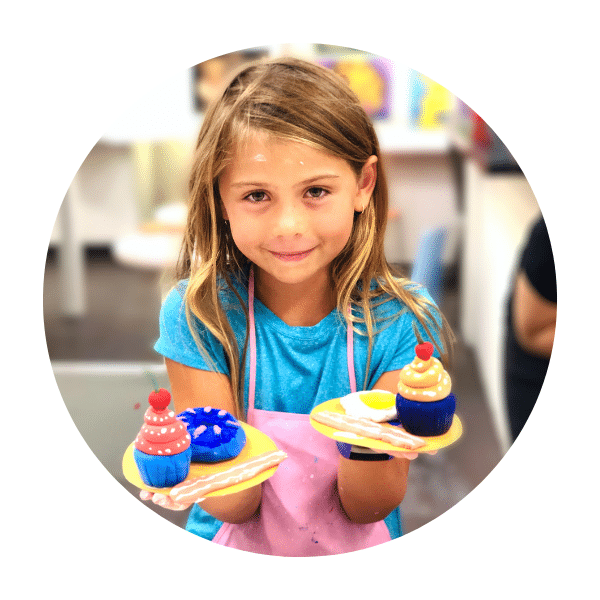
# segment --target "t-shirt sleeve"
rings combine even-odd
[[[432,335],[431,337],[412,312],[404,308],[402,314],[375,337],[375,346],[373,356],[377,359],[372,365],[369,375],[369,383],[371,388],[384,373],[401,369],[413,360],[416,346],[419,342],[416,332],[417,331],[422,341],[434,341],[441,347],[440,336],[436,333],[441,324],[441,316],[439,310],[433,301],[429,293],[421,287],[417,293],[434,304],[428,307],[436,324],[429,320],[428,325]],[[396,301],[390,301],[388,311],[398,310],[400,304]],[[439,359],[440,355],[436,348],[434,355]],[[395,308],[391,305],[395,303]]]
[[[153,348],[160,354],[179,363],[202,370],[219,372],[229,376],[229,370],[223,347],[197,318],[192,317],[192,324],[210,360],[205,357],[199,348],[187,322],[183,294],[179,287],[174,287],[161,306],[159,322],[160,336]],[[214,367],[210,364],[214,362]]]
[[[552,249],[546,225],[544,220],[540,219],[532,228],[528,241],[523,251],[520,266],[525,273],[528,279],[537,292],[548,301],[557,302],[557,292],[555,268]]]

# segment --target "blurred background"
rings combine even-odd
[[[125,112],[94,146],[76,174],[61,207],[49,243],[44,282],[44,322],[49,354],[59,389],[76,426],[99,460],[130,494],[138,493],[121,475],[121,457],[140,428],[152,383],[145,372],[152,372],[162,387],[169,387],[161,357],[154,352],[161,300],[171,285],[186,213],[188,169],[193,146],[206,107],[230,70],[258,57],[290,55],[321,62],[346,77],[376,125],[390,190],[390,216],[386,239],[387,260],[430,288],[458,337],[451,373],[465,434],[456,445],[434,456],[422,456],[411,465],[409,490],[401,508],[405,533],[421,527],[460,501],[488,475],[510,446],[502,379],[502,351],[506,326],[505,309],[520,252],[541,210],[515,159],[484,121],[451,92],[416,71],[359,50],[317,44],[259,47],[217,57],[177,74]],[[144,504],[177,525],[184,526],[187,515]]]

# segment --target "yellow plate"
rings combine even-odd
[[[240,454],[236,457],[229,460],[217,463],[191,463],[189,474],[185,481],[201,476],[215,474],[226,470],[265,452],[277,450],[275,443],[268,436],[257,429],[245,423],[240,423],[246,434],[246,442]],[[139,488],[150,492],[168,494],[172,488],[155,488],[146,485],[141,478],[133,455],[134,443],[132,442],[125,452],[122,463],[123,472],[127,481]],[[235,484],[231,486],[208,493],[205,497],[221,496],[236,493],[265,481],[275,473],[277,465],[246,481]]]
[[[347,432],[343,432],[329,426],[319,423],[312,418],[313,414],[323,411],[331,411],[339,414],[346,415],[345,411],[340,402],[339,398],[324,402],[313,409],[310,416],[310,423],[317,431],[334,440],[369,448],[380,451],[402,451],[403,449],[383,441],[368,438]],[[416,449],[405,451],[419,453],[435,451],[448,446],[460,438],[462,434],[462,424],[457,415],[454,415],[453,421],[451,427],[445,434],[438,436],[418,436],[426,442],[425,445]],[[382,422],[384,426],[393,428],[396,427]]]

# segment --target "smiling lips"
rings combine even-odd
[[[290,262],[299,261],[303,259],[309,255],[315,248],[310,249],[301,251],[293,252],[281,252],[270,251],[272,255],[279,259],[283,261]]]

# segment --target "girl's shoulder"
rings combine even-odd
[[[247,296],[247,286],[241,279],[231,278],[232,285],[230,286],[224,278],[218,278],[217,283],[219,298],[225,309],[229,307],[233,308],[240,305],[235,291],[243,298]],[[178,281],[170,290],[165,299],[164,303],[180,304],[184,303],[187,290],[189,283],[189,277]]]
[[[190,279],[182,279],[175,284],[164,299],[161,306],[160,317],[162,323],[167,327],[185,328],[191,326],[199,333],[208,335],[206,329],[205,323],[196,316],[187,310],[186,301],[186,294],[190,283]],[[236,330],[245,331],[246,313],[244,304],[247,300],[247,293],[244,289],[244,283],[232,279],[231,287],[224,279],[217,282],[220,305],[225,312],[230,325]],[[191,321],[187,322],[189,317]]]

